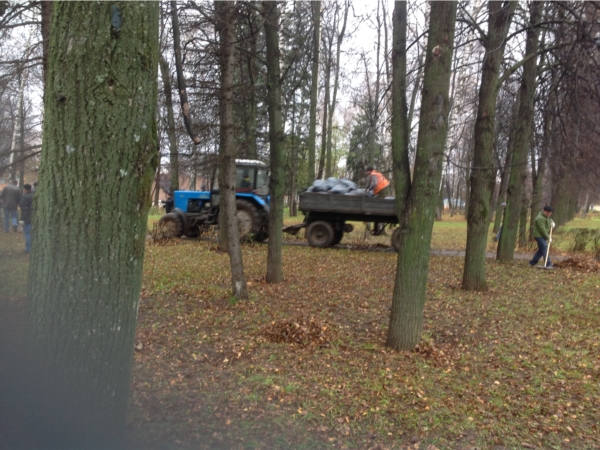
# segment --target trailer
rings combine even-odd
[[[346,222],[372,222],[376,224],[372,234],[378,235],[382,233],[386,226],[392,226],[399,223],[396,208],[396,202],[394,198],[387,198],[383,199],[370,197],[365,195],[340,194],[325,192],[301,192],[299,196],[299,210],[303,212],[305,216],[303,223],[286,227],[282,231],[295,235],[302,229],[306,227],[305,236],[310,246],[322,248],[337,245],[342,239],[344,233],[352,232],[353,226]],[[391,244],[397,252],[399,247],[400,228],[395,228],[391,238]]]

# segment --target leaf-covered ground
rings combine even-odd
[[[555,271],[529,269],[526,259],[503,265],[489,259],[487,268],[490,290],[484,293],[464,293],[460,288],[463,259],[432,255],[428,282],[423,342],[415,352],[393,352],[384,346],[394,280],[396,253],[370,250],[383,248],[390,236],[364,239],[364,233],[358,229],[336,249],[316,249],[298,245],[284,246],[284,283],[274,286],[265,283],[267,245],[244,245],[243,252],[251,299],[242,302],[230,297],[229,257],[216,251],[215,241],[184,239],[147,247],[143,289],[140,303],[129,424],[131,449],[235,448],[464,449],[544,448],[585,449],[600,448],[597,412],[600,406],[600,279],[597,265],[586,255],[568,255]],[[0,269],[3,273],[2,310],[16,312],[25,300],[25,279],[28,256],[21,254],[22,236],[0,234]],[[459,220],[435,224],[432,248],[463,250],[467,226]]]
[[[598,330],[600,323],[600,283],[594,263],[567,263],[558,271],[531,270],[522,259],[508,265],[488,261],[489,291],[483,294],[461,292],[462,258],[432,256],[428,283],[423,344],[415,352],[397,353],[384,347],[396,261],[395,253],[366,250],[385,238],[370,238],[361,243],[362,234],[357,230],[349,248],[317,249],[299,246],[284,246],[284,282],[279,285],[265,284],[266,245],[243,246],[244,264],[252,299],[238,302],[229,297],[229,263],[227,255],[216,252],[216,242],[186,239],[168,245],[147,247],[143,298],[140,306],[131,421],[132,434],[136,444],[166,448],[538,448],[600,448],[596,411],[600,404],[600,370]],[[464,248],[465,224],[449,222],[435,225],[434,238],[442,248]]]

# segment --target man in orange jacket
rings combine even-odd
[[[366,189],[367,195],[374,196],[378,198],[384,198],[389,195],[389,188],[390,182],[382,174],[377,171],[372,167],[368,167],[366,171],[367,179],[367,184]]]

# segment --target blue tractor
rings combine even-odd
[[[268,236],[269,194],[269,181],[267,165],[258,160],[251,160],[237,159],[236,164],[236,198],[238,225],[240,230],[240,238],[247,240],[264,241]],[[203,232],[218,224],[219,214],[219,197],[218,174],[215,170],[210,191],[174,191],[174,209],[169,213],[162,216],[159,221],[163,236],[168,237],[197,237]]]

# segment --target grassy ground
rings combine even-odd
[[[585,264],[549,271],[528,269],[526,261],[502,264],[489,260],[487,268],[490,290],[482,294],[461,291],[462,258],[432,256],[428,281],[423,340],[416,352],[394,352],[384,347],[396,261],[395,253],[366,251],[389,243],[389,236],[365,239],[361,229],[345,239],[350,248],[317,249],[301,246],[284,246],[284,282],[279,285],[266,285],[266,245],[244,245],[243,253],[251,300],[239,302],[230,297],[229,257],[216,251],[215,241],[184,239],[159,246],[147,245],[137,334],[130,421],[132,448],[310,448],[382,449],[387,448],[456,449],[495,448],[600,448],[597,411],[600,406],[600,366],[599,351],[600,307],[597,265]],[[24,303],[27,256],[21,254],[22,236],[0,234],[0,268],[3,272],[3,286],[13,304]],[[456,218],[435,224],[432,248],[464,249],[466,225]]]

